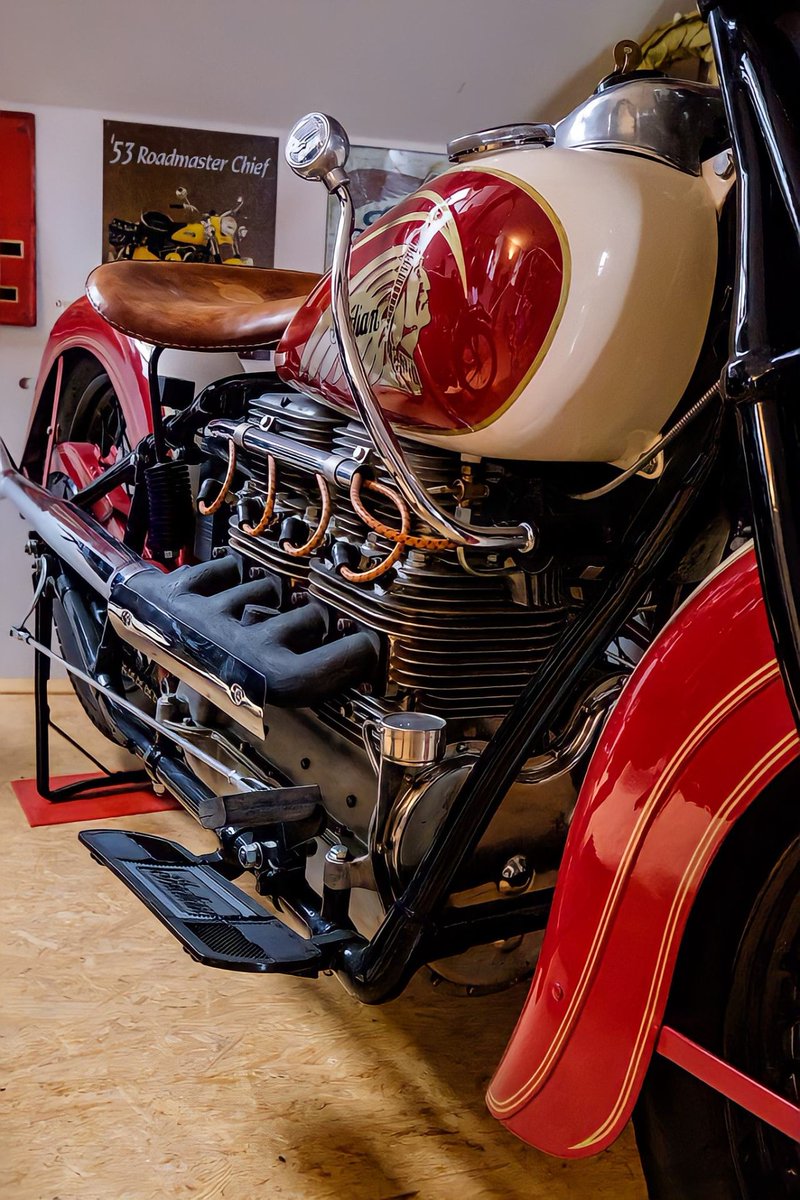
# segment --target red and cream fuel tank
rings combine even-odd
[[[361,356],[375,394],[394,425],[416,439],[472,455],[524,460],[624,462],[639,453],[665,425],[690,382],[706,331],[717,267],[719,179],[703,169],[702,158],[724,144],[724,119],[717,89],[641,74],[609,81],[558,126],[511,126],[459,139],[447,148],[456,166],[430,180],[384,215],[354,241],[350,270],[350,309]],[[284,379],[344,410],[353,407],[332,330],[329,277],[324,278],[292,321],[277,350],[276,366]]]

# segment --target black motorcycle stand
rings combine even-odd
[[[52,721],[49,703],[50,658],[35,649],[34,656],[35,762],[36,766],[36,788],[41,797],[53,803],[62,803],[84,797],[114,794],[118,789],[150,783],[147,772],[140,770],[112,772],[62,729]],[[104,778],[87,777],[59,787],[53,787],[50,769],[50,733],[51,729],[79,751],[103,773]],[[45,587],[35,607],[35,639],[49,648],[52,642],[53,604],[49,589]]]

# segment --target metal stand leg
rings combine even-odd
[[[121,788],[150,783],[150,779],[146,771],[138,770],[111,772],[55,725],[51,719],[48,692],[50,676],[50,659],[44,654],[35,650],[34,663],[34,679],[36,788],[41,796],[53,803],[63,803],[80,797],[111,794]],[[50,732],[52,728],[79,750],[104,773],[104,778],[87,778],[56,788],[52,786],[50,770]],[[35,608],[35,639],[50,649],[52,640],[53,602],[49,587],[46,587]]]
[[[54,798],[50,784],[49,743],[50,712],[48,698],[48,686],[50,675],[50,659],[35,650],[34,659],[35,748],[36,774],[36,784],[39,794],[49,800]],[[52,631],[52,600],[47,586],[35,609],[35,635],[37,640],[50,648]]]

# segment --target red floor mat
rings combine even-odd
[[[181,808],[171,796],[157,797],[149,787],[112,791],[105,795],[98,795],[59,802],[49,802],[38,793],[34,779],[11,780],[11,785],[31,827],[56,824],[89,821]],[[103,778],[99,773],[90,776],[80,775],[66,775],[53,778],[53,786],[58,787],[83,778]]]

